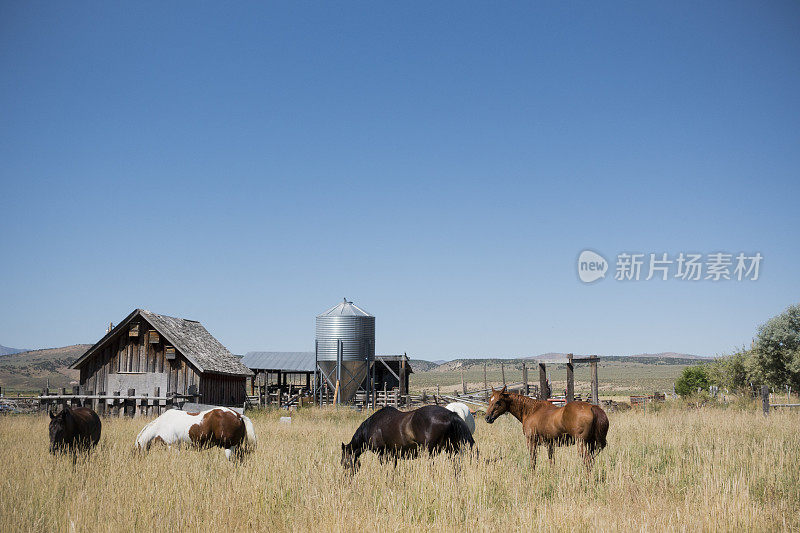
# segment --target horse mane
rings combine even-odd
[[[544,404],[548,404],[549,402],[532,398],[528,396],[515,392],[507,392],[508,396],[512,398],[519,404],[523,406],[532,410],[536,409]]]
[[[354,433],[348,446],[350,446],[352,450],[360,449],[366,446],[372,431],[372,427],[375,423],[379,416],[395,410],[397,410],[390,406],[385,406],[377,411],[361,423]]]

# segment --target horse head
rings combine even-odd
[[[74,421],[71,413],[71,409],[67,406],[58,413],[49,412],[50,420],[49,430],[50,440],[50,452],[54,453],[65,446],[69,441],[74,433]]]
[[[510,404],[510,396],[505,385],[503,389],[498,391],[492,388],[492,394],[489,400],[489,404],[487,408],[485,418],[486,422],[491,424],[500,416],[508,411]]]
[[[345,470],[347,472],[354,476],[360,464],[359,455],[354,447],[352,443],[348,444],[342,443],[342,448],[341,463]]]

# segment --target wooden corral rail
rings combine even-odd
[[[252,406],[268,407],[267,406],[282,408],[308,405],[313,402],[313,397],[309,388],[300,385],[288,384],[279,386],[257,386],[255,389],[257,394],[247,396],[247,403]]]
[[[379,390],[374,392],[374,404],[375,408],[390,406],[397,408],[408,404],[409,395],[402,396],[398,388],[394,388],[390,390]],[[371,406],[372,402],[366,392],[357,392],[355,396],[355,404],[363,409]]]
[[[184,395],[171,394],[165,397],[158,394],[150,395],[143,393],[137,394],[135,389],[130,389],[123,396],[122,392],[93,394],[80,394],[77,390],[68,395],[63,388],[58,394],[52,394],[48,391],[37,397],[40,410],[48,411],[57,406],[90,407],[102,416],[118,416],[122,415],[134,417],[143,416],[156,416],[173,407],[179,408],[186,402],[200,403],[200,394]]]
[[[783,403],[775,404],[771,403],[771,397],[772,395],[768,386],[762,385],[760,390],[764,415],[769,415],[770,409],[775,407],[788,408],[793,408],[800,407],[800,403],[789,403],[790,394],[791,393],[787,392],[787,403]]]

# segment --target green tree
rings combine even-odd
[[[781,387],[788,385],[795,389],[800,389],[800,305],[793,305],[781,314],[774,317],[760,327],[753,346],[752,355],[747,361],[747,369],[754,380],[775,387]]]
[[[675,389],[676,393],[683,397],[699,392],[697,389],[708,390],[709,380],[705,366],[691,366],[684,369],[681,375],[675,382]]]
[[[749,388],[750,374],[748,371],[748,361],[752,354],[746,349],[742,348],[742,350],[728,356],[718,358],[708,366],[707,372],[710,382],[728,390],[734,392],[740,392]]]

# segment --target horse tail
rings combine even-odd
[[[467,425],[458,414],[452,413],[450,425],[450,441],[453,451],[458,451],[464,443],[469,444],[471,449],[475,444],[473,437]]]
[[[246,432],[245,441],[245,447],[251,450],[255,450],[257,443],[257,439],[252,422],[247,416],[242,415],[242,419],[244,423]]]
[[[594,416],[591,434],[595,443],[599,450],[602,450],[607,444],[606,438],[609,427],[609,420],[604,410],[600,407],[596,405],[592,405],[591,408]]]

